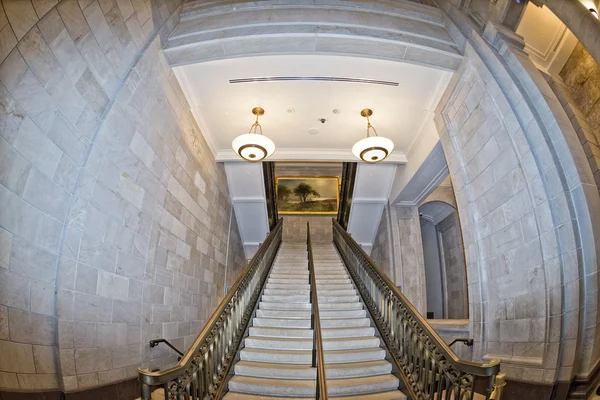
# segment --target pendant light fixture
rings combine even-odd
[[[232,148],[240,157],[247,161],[254,162],[262,161],[272,155],[275,150],[275,145],[273,141],[267,137],[263,135],[261,126],[258,121],[259,116],[263,116],[265,112],[263,108],[259,107],[252,108],[252,112],[257,118],[247,134],[243,134],[235,138],[232,142]],[[259,129],[260,133],[257,132]]]
[[[389,139],[378,136],[376,129],[371,125],[369,117],[373,116],[373,111],[370,109],[363,109],[360,114],[367,119],[367,137],[355,143],[351,150],[354,156],[363,161],[369,163],[377,163],[383,160],[393,151],[394,143]],[[374,136],[369,135],[372,129]]]

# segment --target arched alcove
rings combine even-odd
[[[468,319],[468,300],[466,270],[462,237],[457,213],[455,207],[445,202],[439,201],[433,201],[422,204],[419,208],[419,212],[423,250],[427,299],[427,317],[433,319]]]

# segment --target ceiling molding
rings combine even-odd
[[[267,161],[316,161],[339,162],[356,162],[358,161],[352,154],[350,149],[320,149],[300,148],[296,149],[292,148],[285,148],[281,149],[276,149],[275,153]],[[215,157],[217,162],[247,162],[242,159],[231,149],[218,151]],[[403,152],[393,151],[381,164],[406,164],[407,160],[406,156]]]
[[[351,200],[353,204],[387,204],[387,199],[385,198],[355,198]]]
[[[446,164],[438,173],[434,178],[420,193],[415,200],[415,204],[420,204],[434,189],[438,187],[441,182],[448,176],[449,170]]]
[[[239,203],[262,203],[266,201],[267,200],[263,197],[234,197],[233,199],[232,197],[232,202]]]

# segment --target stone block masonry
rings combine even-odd
[[[136,377],[137,366],[160,367],[177,359],[170,350],[160,347],[149,349],[148,340],[165,337],[184,350],[188,348],[224,294],[225,284],[232,284],[246,263],[229,196],[224,169],[216,163],[191,115],[189,107],[173,73],[162,54],[161,41],[177,23],[180,0],[120,0],[4,1],[0,11],[0,362],[0,391],[79,391]]]

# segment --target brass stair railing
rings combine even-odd
[[[313,256],[309,222],[307,222],[307,241],[308,263],[310,287],[311,313],[311,326],[313,333],[312,367],[317,368],[316,381],[316,400],[327,400],[328,396],[326,376],[324,357],[318,301],[318,296]]]
[[[169,400],[189,400],[222,399],[227,381],[227,377],[247,328],[256,308],[258,301],[282,239],[282,220],[280,219],[241,275],[220,304],[191,347],[177,364],[161,371],[153,372],[147,369],[138,369],[142,400],[150,400],[152,391],[161,386],[164,390],[164,399]]]
[[[504,379],[503,375],[499,376],[500,362],[495,360],[485,364],[460,360],[388,277],[375,264],[356,242],[334,219],[333,224],[333,237],[335,245],[376,325],[388,350],[393,364],[409,397],[414,400],[447,400],[500,399]]]

